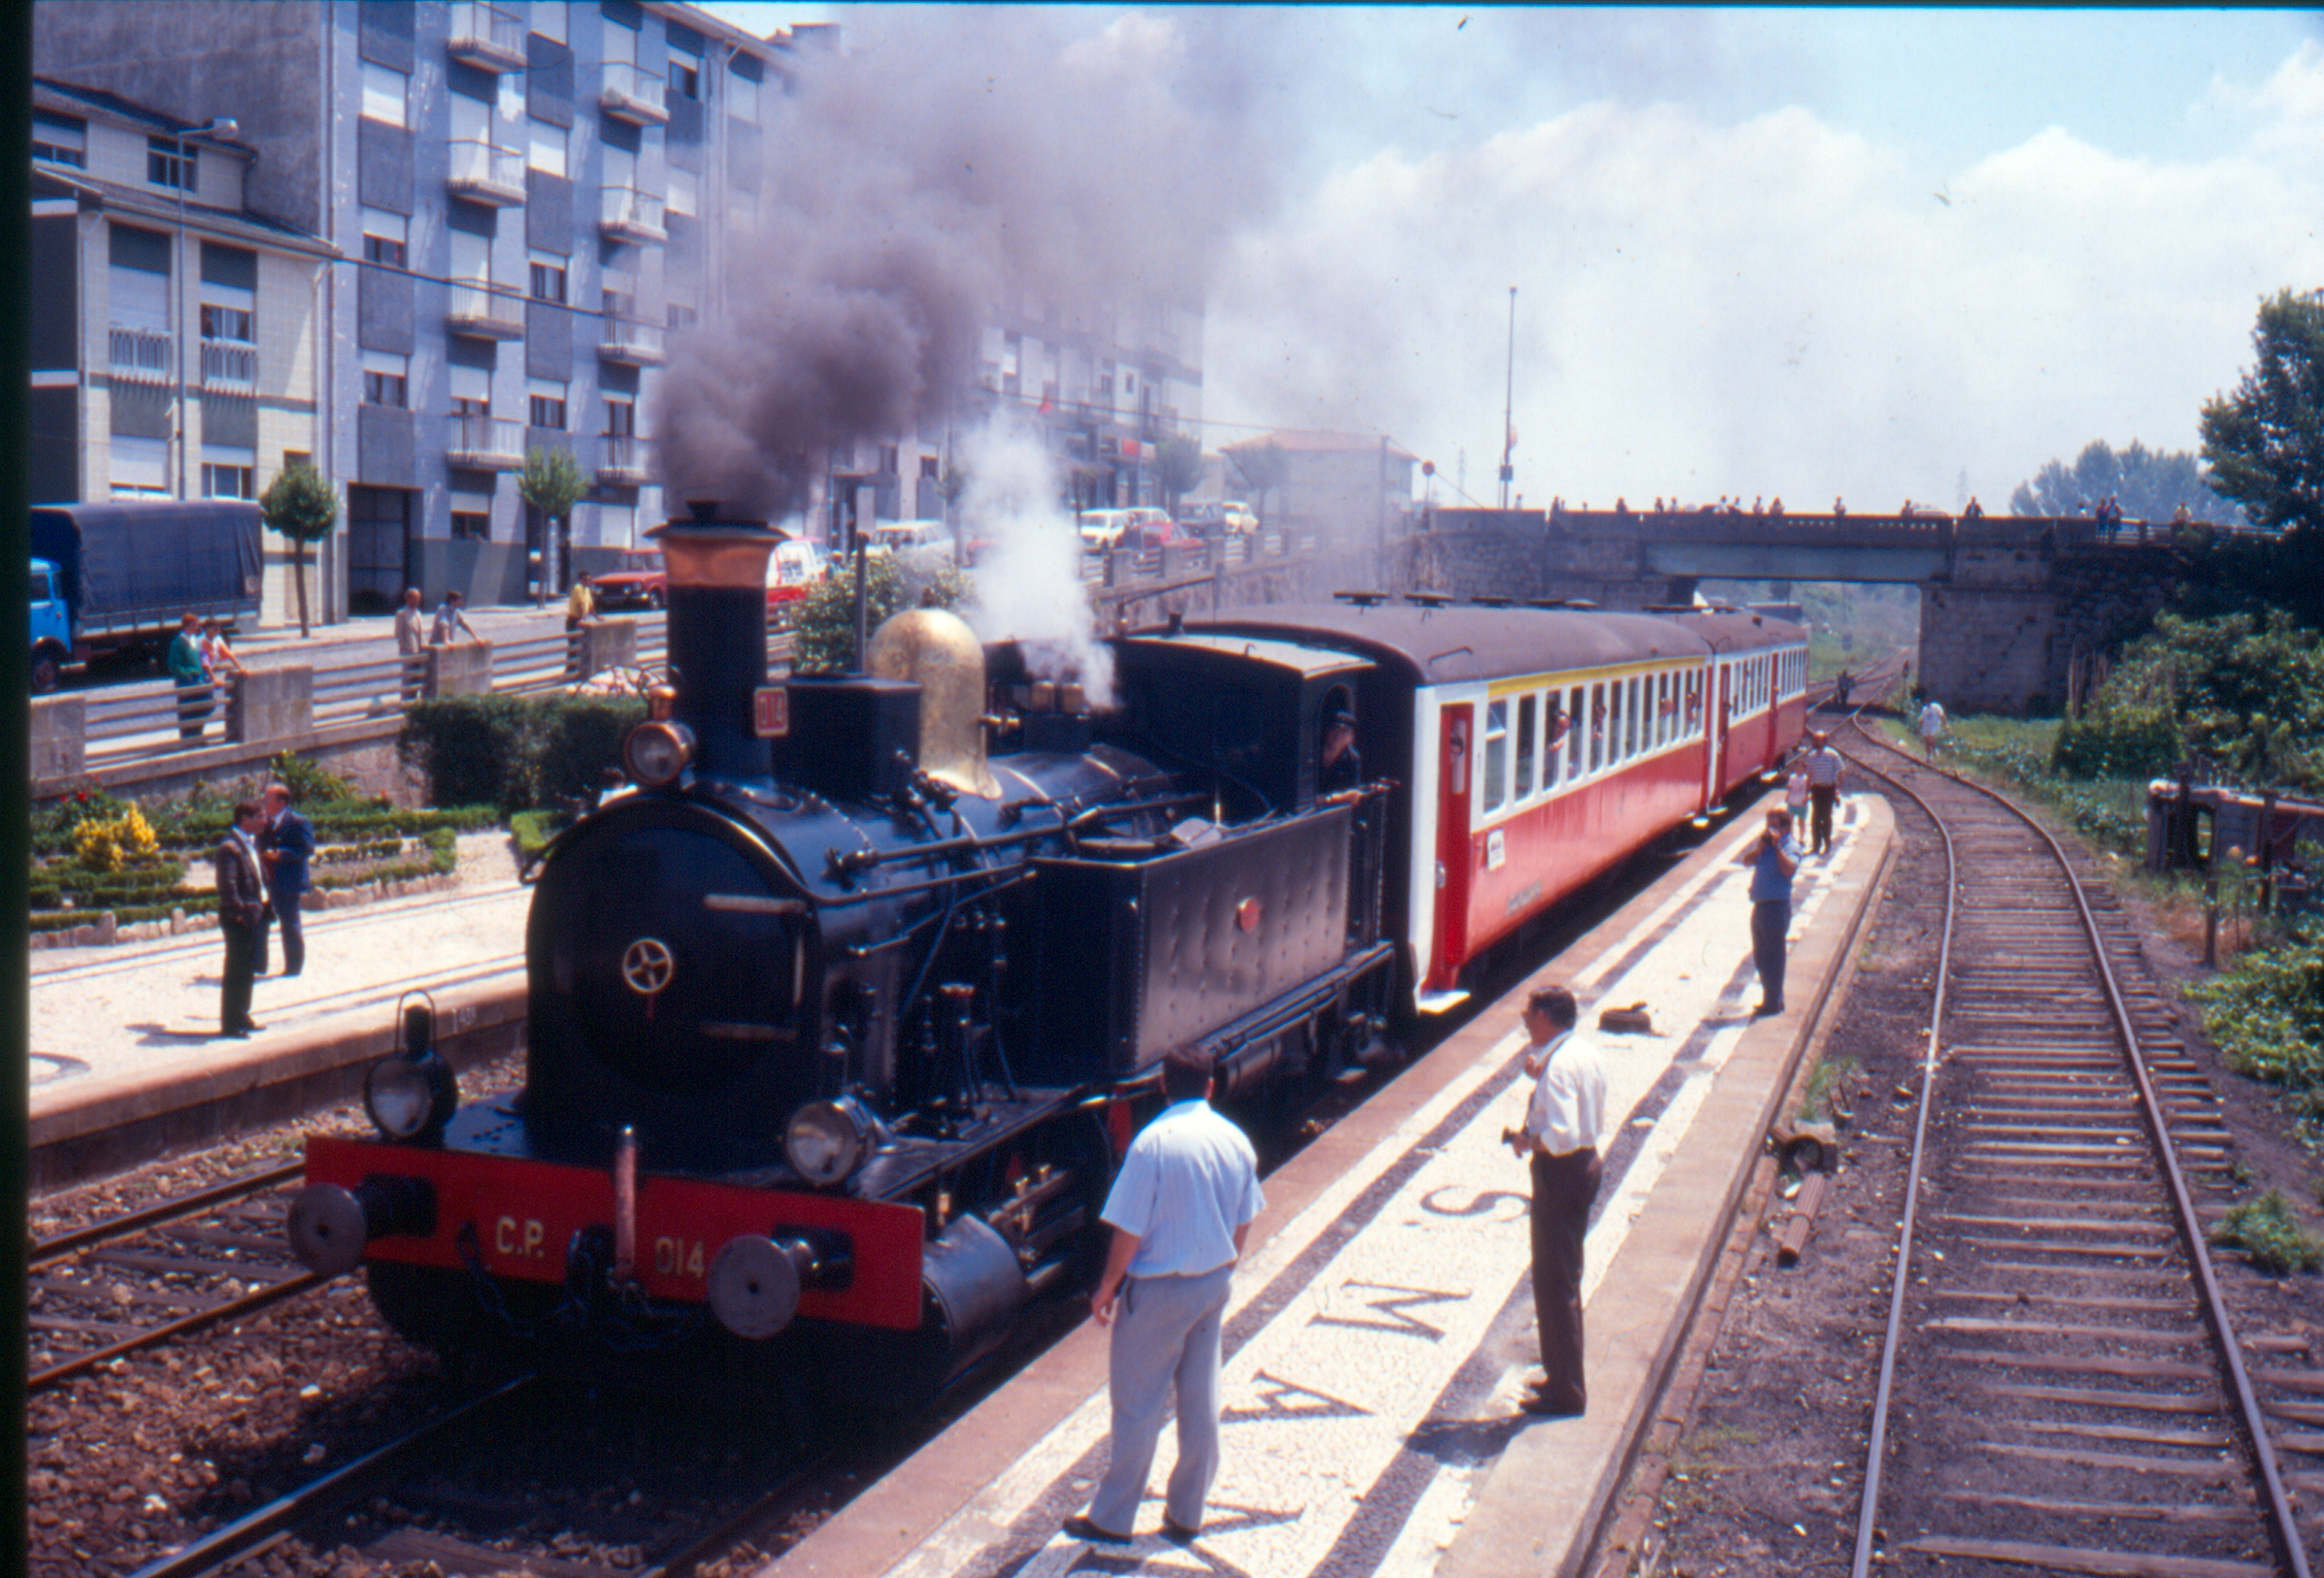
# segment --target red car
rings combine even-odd
[[[585,577],[600,611],[638,608],[658,608],[664,606],[666,578],[660,549],[626,551],[621,568]]]

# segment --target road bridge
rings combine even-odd
[[[2086,517],[1808,514],[1696,511],[1461,510],[1427,511],[1411,541],[1407,575],[1413,589],[1582,599],[1614,608],[1688,601],[1704,579],[1910,583],[1920,589],[1921,636],[1915,669],[1924,686],[1955,711],[2039,712],[2063,704],[2075,656],[2112,651],[2143,630],[2180,576],[2183,562],[2172,543],[2173,528],[2127,523],[2108,532]]]

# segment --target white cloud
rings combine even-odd
[[[1464,447],[1469,493],[1492,500],[1509,352],[1509,286],[1518,286],[1515,356],[1516,487],[1533,503],[1780,495],[1797,510],[1844,494],[1858,510],[1956,501],[1959,477],[1992,504],[2052,458],[2070,458],[2092,439],[2193,449],[2201,402],[2237,379],[2257,301],[2279,287],[2324,284],[2324,251],[2316,242],[2324,51],[2308,46],[2246,102],[2241,145],[2202,161],[2117,155],[2055,128],[1934,181],[1906,153],[1791,107],[1722,124],[1688,105],[1600,102],[1425,158],[1383,152],[1345,167],[1275,225],[1246,235],[1212,293],[1204,411],[1211,420],[1382,431],[1452,475]]]

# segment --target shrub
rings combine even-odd
[[[365,803],[386,805],[385,797],[366,796],[348,781],[313,761],[290,752],[282,752],[269,763],[272,777],[289,788],[302,812],[312,816],[317,806]]]
[[[640,699],[592,696],[521,697],[497,695],[449,698],[416,704],[409,708],[398,748],[403,760],[427,777],[430,800],[439,805],[488,805],[506,812],[591,797],[608,768],[618,766],[620,740],[645,712]]]
[[[2241,1250],[2261,1268],[2276,1272],[2311,1271],[2324,1263],[2324,1244],[2304,1230],[2281,1192],[2273,1189],[2258,1199],[2231,1208],[2209,1233],[2212,1243]]]
[[[2284,1086],[2305,1130],[2312,1130],[2324,1112],[2324,943],[2314,932],[2294,933],[2275,947],[2246,951],[2230,970],[2188,992],[2190,998],[2204,1005],[2204,1028],[2238,1072]]]
[[[2066,778],[2135,777],[2142,779],[2168,775],[2180,758],[2181,746],[2177,726],[2169,714],[2159,707],[2134,707],[2093,715],[2085,721],[2065,723],[2060,729],[2050,761],[2053,772]]]
[[[154,832],[138,806],[130,804],[118,816],[81,821],[67,837],[75,860],[89,871],[103,872],[116,871],[131,861],[155,855],[159,849]]]

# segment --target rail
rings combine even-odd
[[[2154,1161],[2171,1203],[2175,1233],[2194,1280],[2237,1422],[2249,1445],[2268,1530],[2284,1572],[2303,1578],[2310,1572],[2304,1543],[2260,1402],[2252,1387],[2171,1129],[2170,1114],[2147,1068],[2140,1035],[2090,904],[2062,846],[2038,821],[2003,794],[1907,756],[1910,767],[1981,797],[2034,836],[2059,870],[2104,1006],[2092,1021],[2109,1029],[2137,1093],[2137,1115],[2151,1138]],[[1896,1508],[1882,1516],[1883,1470],[1896,1444],[1890,1438],[1899,1356],[1905,1348],[1908,1299],[1931,1297],[1932,1266],[1945,1262],[1941,1249],[1929,1264],[1915,1262],[1924,1170],[1928,1165],[1938,1081],[1948,1064],[1998,1050],[1947,1042],[1956,925],[1963,913],[1961,857],[1945,813],[1898,774],[1858,764],[1891,783],[1929,816],[1944,842],[1946,873],[1934,1003],[1929,1020],[1894,1279],[1871,1422],[1865,1483],[1852,1565],[1853,1578],[1868,1578],[1876,1563],[1893,1562],[1898,1553],[1875,1548],[1893,1534]],[[2077,1560],[2119,1559],[2116,1566],[2078,1565],[2077,1571],[2177,1571],[2168,1564],[2143,1565],[2139,1552],[2075,1553]],[[2040,911],[2022,881],[2005,907],[2022,924],[2038,924]],[[1922,1548],[1942,1556],[1992,1555],[1970,1542],[1931,1539]],[[2052,1002],[2045,1052],[2068,1045],[2057,1037],[2070,1013],[2065,1001]],[[1905,754],[1858,724],[1858,733],[1876,746]],[[2030,1544],[2004,1559],[2035,1561]],[[2062,1219],[2068,1206],[2061,1193],[2057,1204]],[[2044,1226],[2072,1231],[2064,1220]],[[2068,1358],[2059,1367],[2078,1367]]]

